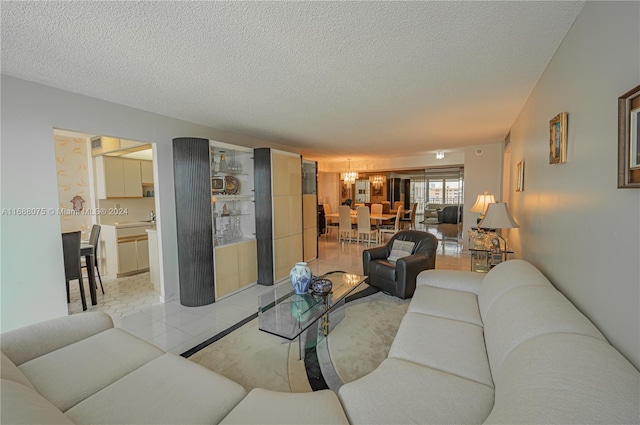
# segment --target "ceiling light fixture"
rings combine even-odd
[[[445,152],[443,151],[437,151],[436,154],[436,159],[440,160],[444,158],[445,154]]]
[[[343,179],[345,184],[354,184],[355,182],[358,178],[358,173],[354,171],[353,172],[351,171],[350,162],[350,158],[348,158],[349,166],[348,171],[344,173],[343,174]]]

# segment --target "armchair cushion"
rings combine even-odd
[[[413,251],[414,245],[415,247],[415,242],[396,240],[394,240],[392,246],[391,251],[387,259],[390,262],[395,263],[399,259],[411,255]]]

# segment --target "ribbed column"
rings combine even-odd
[[[180,296],[180,304],[191,307],[205,305],[215,302],[212,222],[211,203],[211,180],[209,156],[209,141],[205,139],[191,138],[175,138],[173,142],[173,155],[175,194]]]

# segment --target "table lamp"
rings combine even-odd
[[[477,196],[477,200],[470,210],[470,212],[481,213],[477,220],[477,224],[485,217],[485,213],[487,210],[488,205],[496,202],[494,195],[490,194],[485,190],[484,193]]]
[[[486,212],[482,221],[478,223],[478,227],[484,229],[520,228],[519,224],[514,220],[509,211],[506,203],[501,202],[499,203],[492,203],[488,205]],[[508,251],[507,240],[498,234],[496,233],[497,236],[505,242],[505,251]]]

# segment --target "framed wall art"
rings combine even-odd
[[[618,98],[618,188],[640,188],[640,109],[640,85],[639,85]]]
[[[562,112],[555,117],[550,121],[549,162],[551,164],[565,163],[567,159],[567,112]]]
[[[520,192],[524,191],[524,175],[525,163],[524,161],[520,161],[517,165],[517,175],[516,188],[516,192]]]

